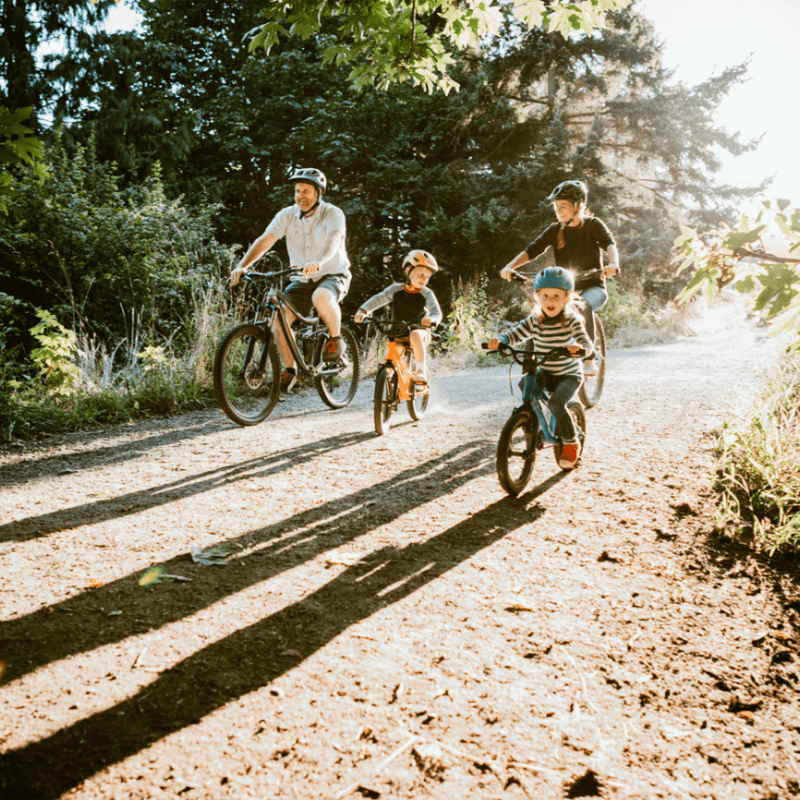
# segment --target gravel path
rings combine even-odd
[[[0,452],[0,551],[5,579],[0,592],[0,660],[5,671],[0,706],[0,798],[421,798],[783,798],[800,794],[796,584],[713,535],[711,430],[731,408],[745,401],[778,348],[758,333],[739,330],[631,350],[611,351],[604,401],[589,412],[584,466],[572,473],[560,472],[548,451],[539,456],[528,491],[515,500],[504,495],[493,472],[496,437],[511,408],[507,367],[435,375],[428,418],[412,424],[403,411],[387,437],[374,436],[370,381],[350,408],[330,412],[313,392],[284,401],[263,425],[241,430],[215,410],[63,437]],[[233,554],[221,567],[192,561],[190,549],[225,545]],[[143,587],[139,578],[155,565],[162,569],[160,581]]]

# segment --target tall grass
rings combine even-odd
[[[740,530],[751,530],[758,541],[772,553],[776,551],[796,551],[800,549],[800,376],[800,352],[795,351],[787,354],[765,383],[751,409],[737,421],[726,421],[720,430],[717,443],[718,467],[715,487],[719,493],[719,526]]]
[[[230,294],[222,282],[216,281],[203,288],[196,288],[179,338],[189,346],[178,346],[172,339],[152,341],[152,329],[146,332],[135,311],[126,315],[128,336],[111,346],[85,333],[76,334],[54,321],[43,331],[37,373],[24,381],[0,378],[3,390],[0,405],[0,441],[7,441],[14,437],[25,439],[44,433],[55,433],[127,421],[137,417],[168,414],[204,407],[213,401],[212,368],[215,347],[224,330],[233,324],[236,313],[229,300]],[[60,368],[57,392],[54,388],[54,366],[69,362],[70,370]]]

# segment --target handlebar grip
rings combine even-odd
[[[518,273],[512,270],[510,273],[512,280],[519,281],[517,282],[527,283],[529,279],[525,276]]]
[[[486,350],[488,350],[488,342],[481,342],[481,349]]]

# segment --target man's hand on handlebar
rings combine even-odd
[[[612,277],[620,272],[618,265],[608,265],[603,268],[602,272],[604,278]]]
[[[230,279],[230,285],[235,286],[239,283],[246,271],[246,267],[238,266],[231,272]]]
[[[318,263],[307,263],[305,267],[302,272],[302,277],[307,278],[321,271],[321,265]]]
[[[358,324],[364,321],[364,320],[369,314],[362,309],[359,309],[354,316],[354,322]]]

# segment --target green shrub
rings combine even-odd
[[[717,441],[718,463],[716,488],[719,493],[719,526],[740,529],[751,529],[756,537],[770,551],[800,549],[800,472],[798,466],[800,451],[800,355],[796,351],[787,355],[766,383],[751,410],[739,420],[724,422]]]
[[[98,336],[112,342],[130,336],[125,316],[134,313],[139,325],[155,339],[162,337],[186,345],[181,329],[195,291],[230,270],[231,252],[214,241],[212,219],[219,207],[200,203],[190,209],[180,201],[170,201],[165,197],[158,168],[144,184],[121,190],[115,167],[98,162],[93,143],[68,154],[58,138],[46,151],[46,175],[27,174],[25,188],[7,215],[0,215],[0,278],[10,295],[47,310],[76,332]]]

